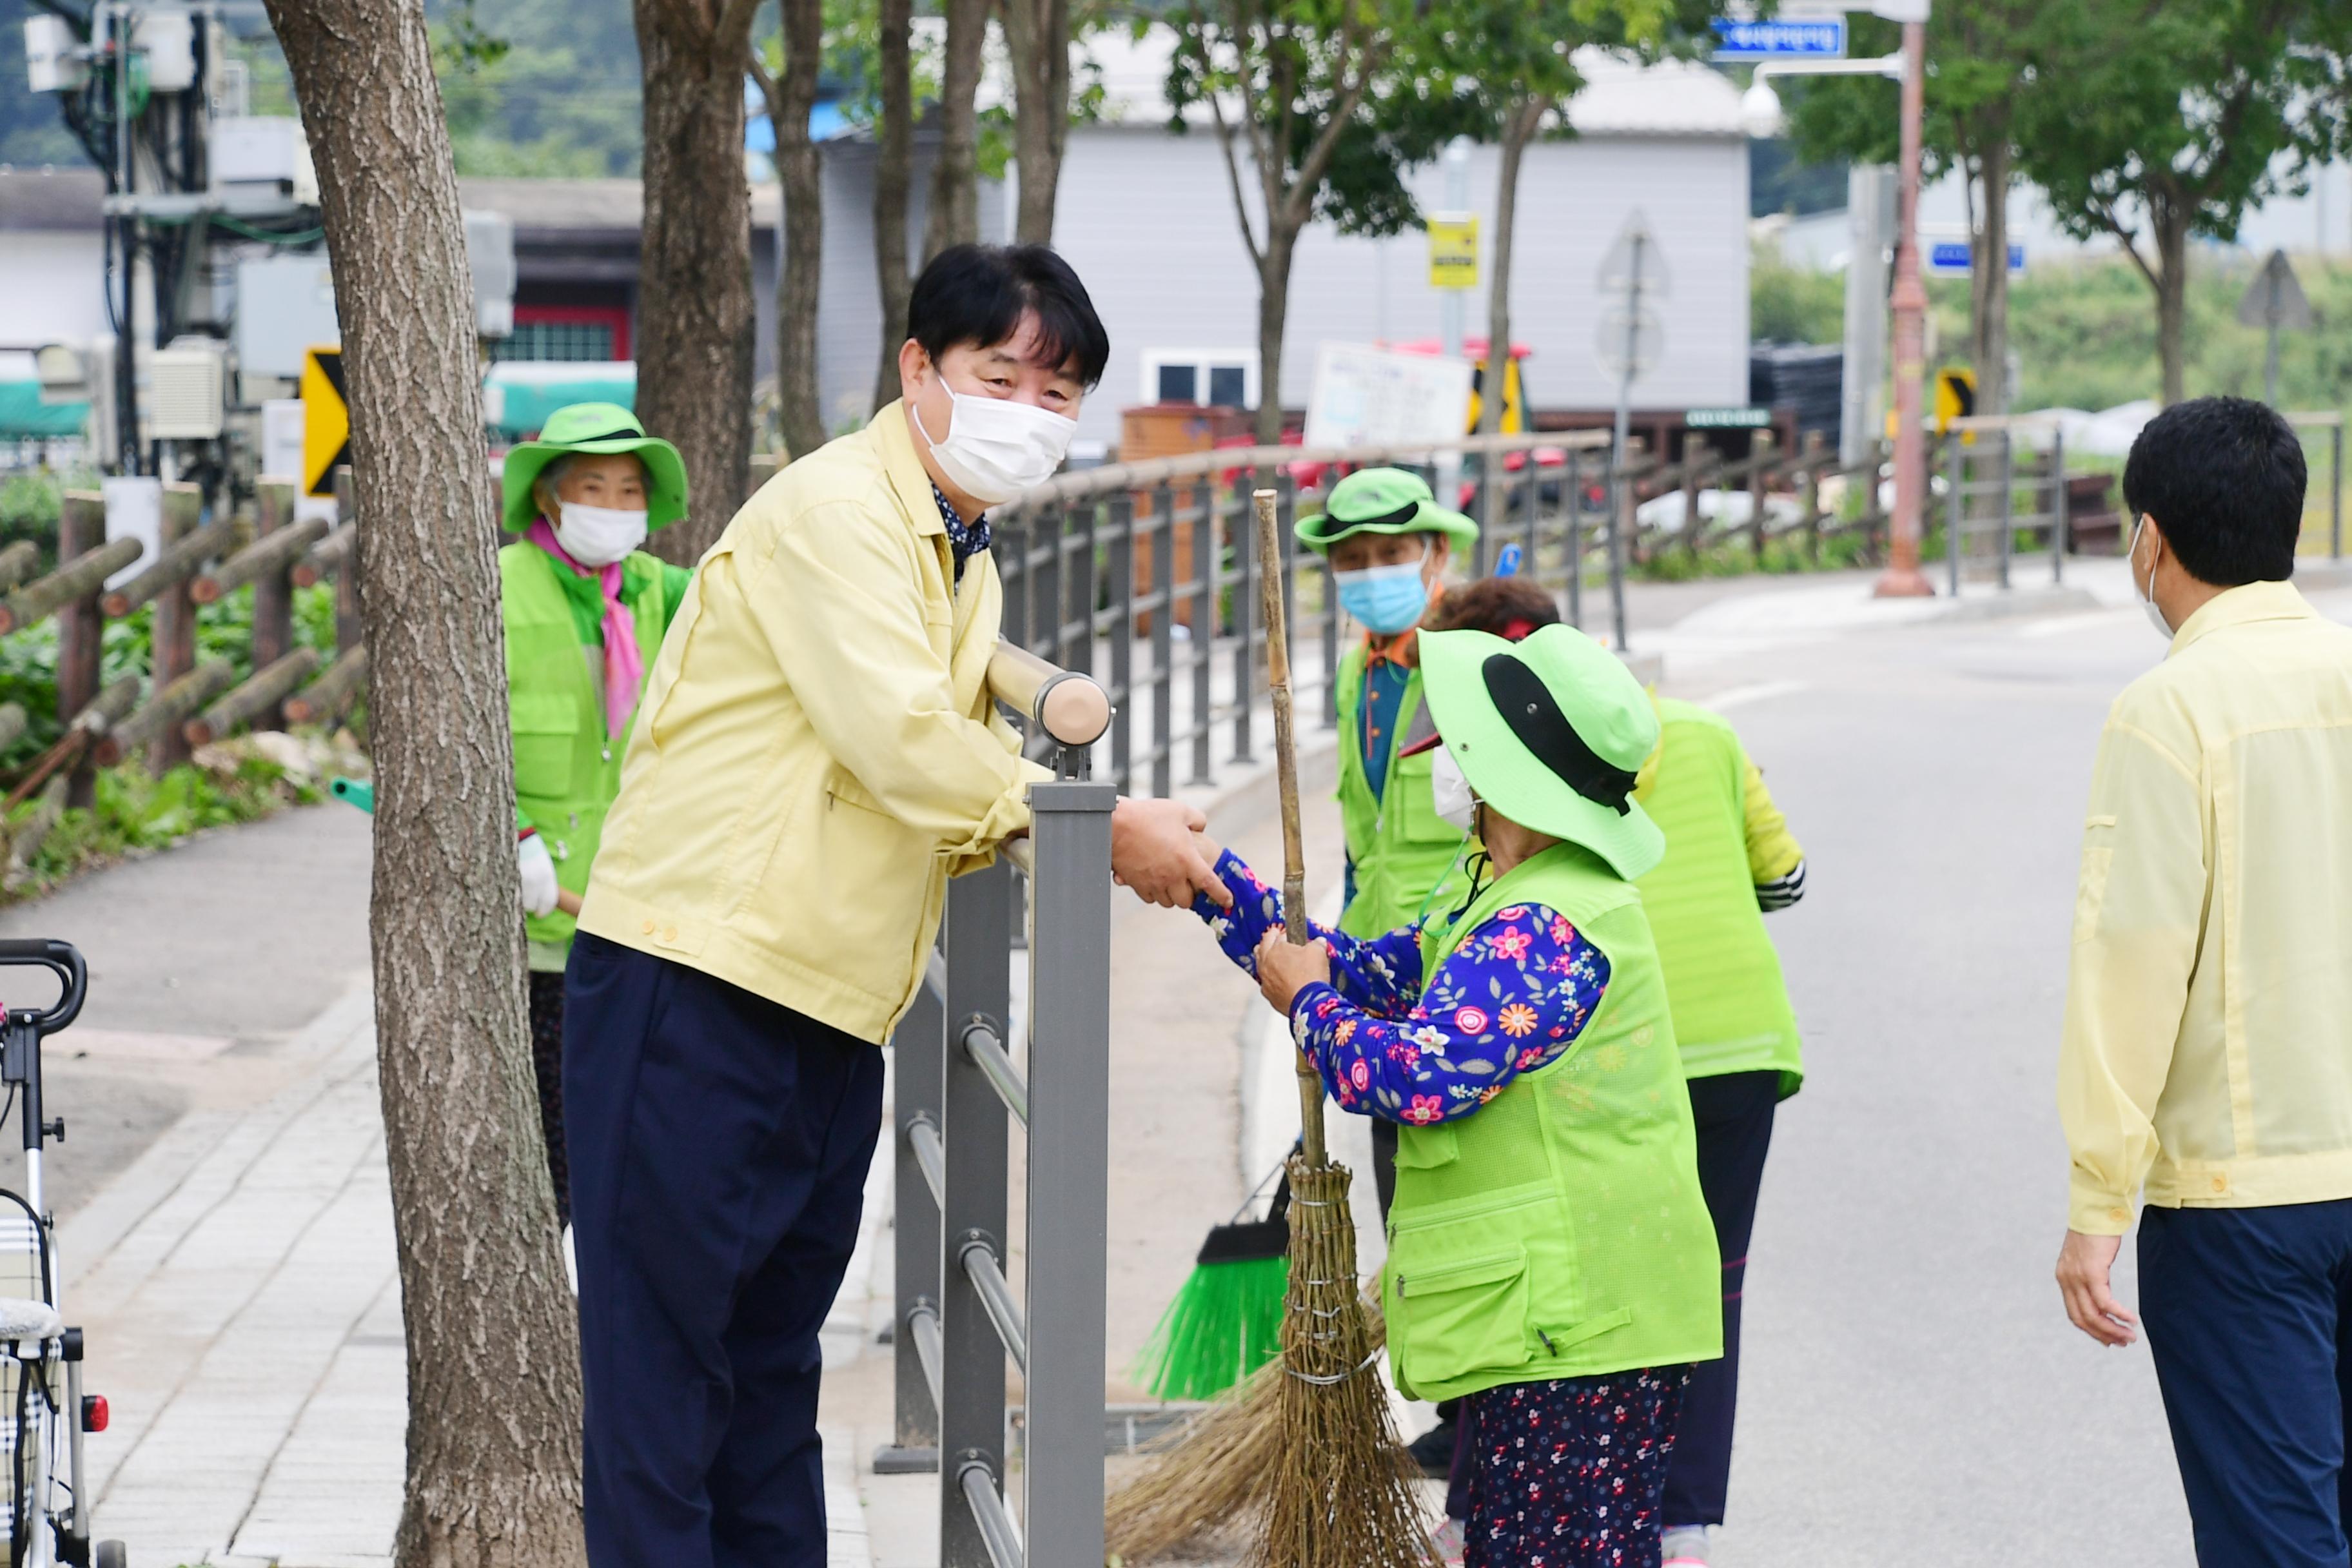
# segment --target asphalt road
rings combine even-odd
[[[1718,1537],[1717,1568],[1811,1568],[2116,1563],[2186,1568],[2195,1559],[2147,1348],[2103,1351],[2067,1324],[2051,1275],[2064,1224],[2065,1158],[2053,1089],[2081,817],[2098,729],[2111,696],[2164,651],[2140,615],[2126,609],[2032,620],[1888,628],[1742,655],[1669,679],[1695,696],[1717,689],[1810,855],[1807,900],[1772,921],[1805,1034],[1809,1081],[1781,1110],[1747,1274],[1744,1387],[1727,1525]],[[2352,594],[2315,595],[2332,614],[2352,620]],[[2118,1286],[2126,1302],[2136,1297],[2127,1244]]]

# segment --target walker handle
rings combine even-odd
[[[10,1016],[31,1025],[43,1036],[62,1030],[76,1019],[87,996],[87,969],[83,956],[71,943],[57,939],[21,938],[0,940],[0,966],[37,966],[50,969],[61,982],[61,995],[56,1004],[45,1011],[19,1008],[9,1009]]]

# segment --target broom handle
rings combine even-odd
[[[1276,754],[1285,857],[1284,893],[1286,939],[1301,946],[1311,941],[1307,916],[1303,845],[1277,510],[1277,491],[1261,489],[1254,491],[1269,689],[1274,715]],[[1303,1051],[1295,1061],[1301,1105],[1304,1157],[1308,1167],[1319,1167],[1328,1162],[1323,1111],[1325,1094],[1321,1077]]]

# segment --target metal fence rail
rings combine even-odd
[[[896,1442],[876,1458],[877,1470],[940,1469],[942,1568],[992,1568],[1102,1561],[1105,1299],[1107,1255],[1109,823],[1115,787],[1088,780],[1089,748],[1110,724],[1109,700],[1096,682],[1007,647],[991,662],[990,695],[1022,717],[1055,757],[1056,778],[1031,786],[1032,833],[989,869],[958,880],[950,892],[941,946],[894,1039],[897,1202]],[[1027,1237],[1024,1286],[1017,1297],[1007,1269],[1009,1141],[1013,1121],[1027,1132]],[[1010,969],[1026,879],[1030,916],[1027,1059],[1044,1068],[1032,1081],[1014,1059]],[[1027,1388],[1020,1524],[1005,1504],[1007,1361],[1022,1370]]]
[[[1955,419],[1946,436],[1946,551],[1949,595],[1959,597],[1971,540],[1991,536],[1995,579],[2001,590],[2010,590],[2015,542],[2020,532],[2047,535],[2053,584],[2063,583],[2064,560],[2070,547],[2063,431],[2053,419],[2025,416]],[[2047,431],[2051,443],[2046,458],[2028,453],[2023,463],[2019,460],[2016,434],[2026,429]],[[2033,510],[2021,514],[2015,506],[2021,489],[2034,496]],[[1981,499],[1994,503],[1984,508],[1972,504]]]

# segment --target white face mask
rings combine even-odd
[[[2126,552],[2128,567],[2137,598],[2155,629],[2169,642],[2176,633],[2152,598],[2155,563],[2151,562],[2147,584],[2142,584],[2137,564],[2137,546],[2146,521],[2144,512],[2136,521]]]
[[[1465,834],[1475,831],[1477,800],[1469,784],[1448,750],[1441,745],[1433,755],[1431,776],[1433,805],[1437,815],[1444,821]]]
[[[950,423],[945,437],[935,437],[924,424],[919,405],[909,402],[917,423],[946,479],[985,507],[1001,504],[1051,478],[1060,467],[1077,428],[1076,421],[1028,404],[1007,399],[961,394],[947,388],[951,401]]]
[[[647,536],[647,513],[645,510],[625,510],[566,501],[560,503],[560,517],[553,527],[558,542],[572,559],[583,566],[599,567],[619,561],[640,545]]]

